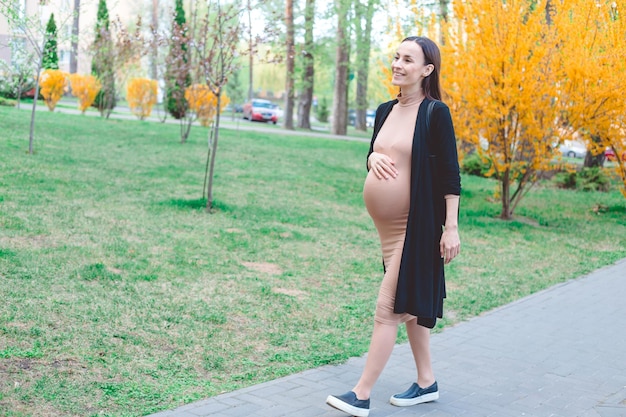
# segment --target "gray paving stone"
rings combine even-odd
[[[626,259],[617,263],[580,278],[558,285],[454,326],[432,336],[433,365],[440,385],[440,399],[432,403],[403,408],[388,404],[389,395],[404,389],[414,381],[416,374],[409,345],[397,345],[389,362],[373,391],[370,417],[573,417],[626,417],[626,283]],[[149,417],[340,417],[344,414],[325,405],[325,398],[329,393],[339,394],[349,390],[358,379],[366,357],[351,359],[339,366],[325,366],[155,414]]]
[[[596,406],[595,411],[602,417],[622,417],[626,416],[626,406]]]

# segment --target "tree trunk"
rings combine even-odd
[[[77,73],[78,67],[77,56],[78,58],[78,51],[79,29],[80,4],[80,0],[74,0],[74,7],[72,29],[72,34],[70,56],[70,73]]]
[[[347,99],[349,68],[349,50],[350,44],[349,33],[348,12],[350,4],[350,0],[336,0],[337,24],[336,68],[335,73],[331,133],[338,135],[345,135],[347,132]]]
[[[152,47],[150,65],[150,75],[153,80],[158,80],[158,73],[157,69],[158,63],[158,47]],[[155,34],[158,32],[158,25],[159,21],[158,17],[158,0],[152,0],[152,28]]]
[[[439,26],[441,27],[443,23],[447,23],[448,21],[448,9],[449,1],[451,0],[439,0],[439,12],[440,24]],[[440,29],[440,38],[439,40],[441,45],[445,45],[445,38],[444,31]]]
[[[247,1],[248,15],[248,23],[249,37],[248,41],[249,45],[248,44],[249,62],[249,79],[248,98],[249,102],[253,97],[253,65],[254,61],[253,56],[254,56],[253,51],[252,25],[251,14],[251,5],[250,0]]]
[[[602,145],[602,138],[596,135],[591,135],[592,146],[589,148],[594,149],[602,149],[598,154],[594,154],[588,149],[584,159],[584,167],[604,167],[605,157],[604,148]]]
[[[553,17],[556,11],[556,8],[552,1],[553,0],[547,0],[546,3],[545,7],[545,11],[546,23],[549,25],[551,25],[553,21]]]
[[[286,51],[287,55],[286,60],[286,81],[285,90],[286,94],[285,98],[284,127],[290,130],[294,129],[293,117],[294,97],[294,81],[295,59],[294,34],[293,1],[294,0],[286,0],[285,18],[286,32]]]
[[[36,77],[35,94],[33,99],[33,103],[32,107],[30,124],[29,141],[29,154],[33,154],[34,150],[34,136],[35,122],[36,108],[39,94],[40,86],[40,73],[43,66],[43,56],[44,58],[43,47],[39,56],[39,61],[36,73]],[[47,40],[47,36],[44,36],[43,46],[45,46]]]
[[[221,90],[217,95],[217,109],[216,120],[214,126],[214,133],[212,136],[212,140],[209,141],[210,153],[210,162],[208,183],[207,190],[207,201],[206,210],[210,211],[213,205],[213,196],[212,192],[214,173],[215,159],[217,147],[219,136],[220,114],[221,100]]]
[[[368,101],[367,97],[368,87],[369,61],[370,56],[371,40],[372,22],[375,6],[378,0],[368,0],[367,6],[359,2],[355,6],[358,11],[355,21],[356,25],[357,49],[356,66],[357,77],[356,94],[356,114],[355,127],[357,130],[366,131],[367,127],[366,115],[368,106]],[[362,27],[362,21],[365,25],[365,28]]]
[[[504,220],[511,220],[512,218],[511,208],[510,191],[510,173],[508,168],[504,173],[501,183],[501,195],[502,209],[501,213],[500,218]]]
[[[585,156],[583,166],[586,167],[602,167],[604,166],[605,158],[604,152],[600,153],[601,154],[594,155],[590,152],[588,151]]]
[[[298,111],[298,128],[311,129],[310,120],[310,115],[313,98],[314,76],[314,59],[312,53],[314,47],[313,30],[315,14],[315,0],[307,0],[305,8],[305,23],[304,46],[304,70],[302,82],[303,88],[300,95]]]

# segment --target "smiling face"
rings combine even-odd
[[[420,45],[412,41],[405,41],[400,44],[395,55],[391,66],[392,72],[392,84],[400,87],[406,93],[410,93],[418,90],[422,88],[422,80],[432,72],[434,68],[433,64],[426,64],[423,51]]]

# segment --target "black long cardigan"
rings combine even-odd
[[[428,132],[426,120],[427,107],[431,100],[426,98],[420,105],[413,137],[412,154],[410,205],[405,238],[399,273],[394,309],[394,313],[408,313],[418,317],[418,324],[430,328],[434,328],[437,317],[441,318],[443,314],[443,300],[446,296],[443,260],[440,256],[439,246],[446,215],[445,194],[460,195],[461,187],[455,134],[449,109],[442,101],[435,101],[430,120],[430,136]],[[381,104],[377,109],[373,134],[368,157],[373,152],[374,142],[384,122],[398,99]]]

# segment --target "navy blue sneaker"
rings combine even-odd
[[[390,399],[390,403],[393,405],[402,407],[409,406],[432,401],[437,400],[439,397],[437,382],[434,382],[432,385],[426,388],[421,388],[417,383],[413,383],[409,389],[402,393],[393,395]]]
[[[327,404],[339,410],[358,417],[368,417],[369,414],[370,400],[359,400],[353,391],[350,391],[344,394],[335,396],[333,395],[329,395],[326,400]]]

